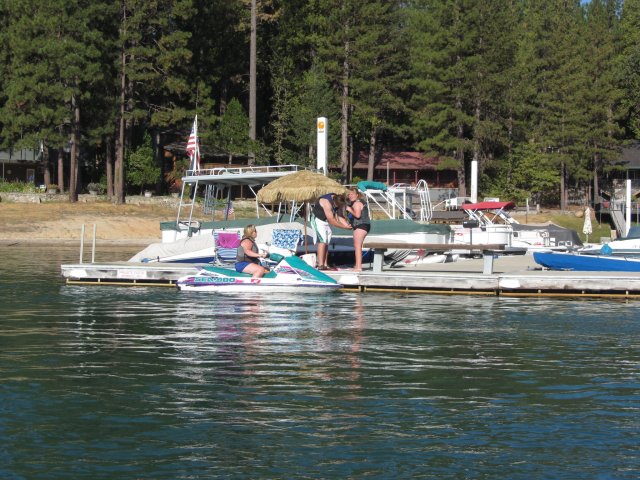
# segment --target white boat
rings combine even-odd
[[[213,266],[204,266],[195,274],[182,277],[177,281],[177,287],[183,291],[230,293],[288,292],[293,293],[329,293],[339,289],[343,286],[327,275],[311,267],[300,258],[295,256],[277,258],[278,262],[269,273],[260,278],[254,278],[249,274],[237,272],[231,269]]]
[[[578,251],[579,253],[584,254],[615,256],[640,257],[640,227],[632,227],[627,236],[609,242],[601,245],[596,245],[586,246]]]
[[[211,221],[193,217],[196,204],[191,197],[190,191],[197,191],[199,186],[205,185],[205,196],[203,205],[218,205],[225,202],[229,205],[231,201],[231,187],[245,186],[255,192],[253,188],[299,170],[297,166],[290,165],[281,167],[246,167],[188,171],[183,180],[183,188],[176,221],[160,223],[162,242],[151,245],[132,257],[131,262],[156,262],[211,263],[217,261],[217,246],[213,237],[217,231],[240,231],[249,223],[256,224],[258,232],[257,243],[261,249],[284,254],[272,240],[272,232],[277,229],[297,228],[302,233],[306,230],[307,237],[302,236],[298,245],[289,250],[298,254],[315,253],[316,248],[312,230],[304,228],[304,219],[299,217],[300,205],[287,203],[280,205],[275,215],[256,201],[256,218],[240,220],[214,220],[215,209],[208,210]],[[404,217],[373,221],[368,237],[370,241],[380,240],[396,243],[448,243],[452,240],[450,226],[420,223]],[[332,239],[328,247],[329,254],[339,263],[353,261],[353,242],[351,230],[334,229]],[[405,203],[416,195],[426,207],[424,187],[417,190],[395,187],[387,198],[397,203],[385,206],[391,214],[410,209],[410,203],[399,204],[395,199],[402,198]],[[421,209],[421,217],[430,209]]]
[[[518,254],[552,250],[563,251],[583,246],[576,232],[553,224],[539,225],[523,225],[507,212],[515,208],[514,202],[486,201],[477,203],[464,203],[461,207],[468,217],[468,221],[457,225],[451,225],[454,232],[454,243],[506,243],[505,253]]]
[[[274,242],[274,231],[297,231],[301,236],[305,226],[299,222],[277,222],[275,217],[267,217],[261,219],[212,222],[210,229],[205,233],[195,234],[189,237],[180,238],[172,242],[163,242],[153,243],[129,259],[130,262],[152,263],[157,262],[184,263],[216,263],[219,259],[220,247],[217,243],[217,234],[222,232],[229,233],[235,233],[240,238],[244,227],[249,223],[253,223],[257,225],[258,236],[256,242],[259,249],[283,255],[295,252],[296,246],[282,245]]]

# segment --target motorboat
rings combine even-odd
[[[267,209],[256,200],[256,218],[214,220],[215,208],[209,210],[212,220],[194,219],[194,204],[190,191],[197,191],[199,185],[206,187],[203,205],[228,205],[223,211],[228,212],[231,202],[230,187],[246,186],[255,193],[255,188],[282,176],[297,172],[299,167],[291,165],[282,167],[220,168],[197,171],[188,171],[183,179],[183,188],[176,221],[159,223],[163,241],[150,245],[129,259],[130,262],[152,263],[156,262],[207,263],[218,263],[219,244],[214,237],[219,232],[242,232],[243,227],[250,223],[256,225],[258,232],[256,242],[261,249],[286,254],[275,245],[273,231],[286,229],[300,231],[300,241],[291,248],[285,248],[298,255],[315,254],[317,249],[313,230],[309,228],[299,205],[294,202],[279,205],[276,213]],[[447,225],[424,223],[430,213],[427,183],[423,181],[419,188],[396,185],[385,191],[384,198],[372,197],[370,191],[379,192],[383,190],[371,190],[371,185],[358,184],[365,192],[371,209],[376,205],[384,207],[384,212],[389,218],[383,220],[373,219],[368,237],[370,241],[384,241],[409,244],[426,243],[451,243],[451,228]],[[354,249],[352,231],[335,228],[328,249],[332,264],[338,265],[353,262]],[[420,199],[419,217],[422,221],[416,221],[408,214],[417,209],[412,208],[414,197]],[[259,216],[260,211],[266,212],[267,216]],[[402,211],[401,219],[395,216]]]
[[[582,254],[605,255],[610,256],[640,257],[640,227],[632,227],[627,235],[627,236],[599,245],[595,245],[587,246],[579,251]]]
[[[537,251],[565,251],[583,246],[575,231],[552,224],[540,225],[527,225],[521,224],[508,212],[516,207],[513,202],[490,201],[476,203],[463,203],[460,207],[467,216],[467,220],[461,224],[452,225],[454,236],[454,243],[502,243],[506,244],[505,253],[518,254],[529,253]]]
[[[582,254],[575,252],[568,253],[560,252],[533,252],[534,261],[543,267],[554,270],[583,271],[604,271],[627,272],[640,272],[640,258],[636,257],[617,256]]]
[[[249,274],[237,272],[229,268],[208,265],[202,266],[197,273],[179,278],[176,284],[181,291],[216,292],[220,293],[275,292],[324,293],[336,291],[343,286],[329,276],[311,267],[301,258],[294,256],[285,257],[273,253],[269,258],[277,263],[266,275],[260,278],[254,278]]]

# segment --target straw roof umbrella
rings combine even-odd
[[[259,191],[256,198],[262,203],[270,204],[293,201],[303,203],[305,208],[305,220],[304,224],[305,232],[305,251],[306,249],[306,223],[307,203],[315,200],[319,197],[330,193],[341,194],[346,193],[346,188],[337,182],[319,173],[315,173],[307,170],[303,170],[279,178],[268,184]]]
[[[279,178],[273,181],[261,189],[257,195],[258,200],[262,203],[270,204],[282,202],[295,201],[300,203],[313,201],[319,197],[331,193],[341,194],[346,192],[346,188],[337,182],[321,174],[303,170]]]

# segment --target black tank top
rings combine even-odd
[[[315,204],[314,204],[312,212],[315,217],[323,221],[327,221],[327,217],[323,208],[320,204],[320,199],[327,199],[330,203],[333,211],[335,211],[335,208],[333,204],[333,194],[328,194],[323,196],[319,197]]]

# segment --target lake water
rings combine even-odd
[[[65,286],[58,265],[78,261],[78,249],[0,246],[0,479],[402,478],[629,479],[640,477],[640,303],[593,300],[513,299],[491,297],[340,293],[328,296],[273,295],[256,298],[178,292],[171,288]],[[101,249],[97,260],[125,259],[136,250]]]

